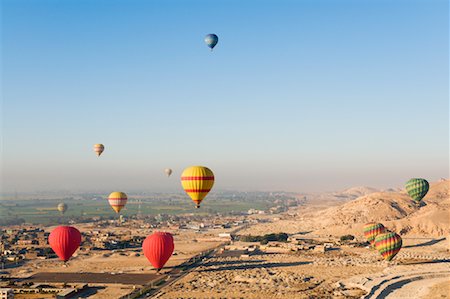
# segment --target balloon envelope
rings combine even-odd
[[[401,237],[397,234],[393,232],[389,232],[387,233],[379,234],[375,239],[375,246],[377,250],[378,250],[385,260],[390,261],[395,257],[400,250],[402,246],[402,241]]]
[[[153,266],[159,270],[164,267],[164,266],[171,256],[174,250],[174,244],[173,237],[170,233],[164,232],[156,232],[147,237],[144,241],[142,246],[144,254],[149,261]]]
[[[218,36],[215,34],[209,34],[207,35],[206,35],[204,40],[207,45],[211,50],[217,45],[218,41]]]
[[[102,144],[95,144],[94,147],[94,151],[98,157],[101,155],[104,150],[104,145]]]
[[[172,174],[172,169],[168,168],[167,167],[164,171],[168,177]]]
[[[63,215],[67,209],[67,204],[63,203],[59,203],[57,207],[58,211],[62,213]]]
[[[206,196],[212,188],[214,184],[214,175],[212,171],[208,168],[203,166],[193,166],[185,169],[181,176],[181,180],[182,186],[184,190],[196,204],[196,207],[199,208],[201,202]]]
[[[66,261],[70,259],[73,254],[78,248],[81,242],[81,234],[76,228],[69,226],[59,226],[53,230],[50,234],[48,238],[49,243],[51,247],[56,254],[61,260]]]
[[[364,230],[364,235],[369,243],[373,246],[375,245],[375,239],[377,235],[387,232],[387,231],[383,224],[379,223],[375,223],[371,222],[373,223],[368,223],[364,225],[363,232]]]
[[[125,193],[121,192],[112,192],[108,197],[108,201],[113,210],[117,213],[119,213],[127,203],[127,196]]]
[[[405,187],[406,187],[407,192],[412,199],[417,203],[418,203],[424,198],[427,193],[429,189],[429,183],[425,179],[419,178],[412,178],[407,182]]]

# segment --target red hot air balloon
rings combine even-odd
[[[48,238],[49,243],[51,247],[58,257],[65,262],[70,259],[73,254],[78,248],[81,242],[81,234],[76,228],[69,226],[59,226],[53,230],[50,234]]]
[[[163,267],[172,255],[174,248],[174,244],[173,237],[170,233],[164,232],[155,232],[147,237],[144,241],[142,246],[144,254],[149,261],[153,266],[159,270]]]

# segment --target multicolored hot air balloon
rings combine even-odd
[[[402,241],[401,237],[397,234],[393,232],[389,232],[387,233],[379,234],[375,239],[375,246],[377,250],[378,250],[385,260],[390,261],[395,257],[402,247]]]
[[[81,243],[81,234],[76,228],[69,226],[58,226],[51,232],[48,238],[48,241],[51,247],[58,257],[65,262],[70,259],[73,254],[78,248]]]
[[[209,34],[207,35],[206,35],[204,40],[207,45],[211,50],[211,52],[216,45],[217,45],[218,41],[218,36],[215,34]]]
[[[59,203],[57,207],[57,210],[62,214],[64,214],[68,207],[67,204],[63,203]]]
[[[418,204],[424,198],[427,193],[429,189],[429,184],[427,180],[420,178],[411,178],[406,184],[406,190],[410,197]]]
[[[102,153],[104,150],[104,145],[102,144],[95,144],[94,147],[94,151],[96,154],[98,158]]]
[[[185,169],[181,176],[181,180],[182,186],[184,190],[191,198],[196,204],[196,208],[199,208],[201,202],[207,195],[212,188],[214,184],[214,175],[212,171],[208,168],[203,166],[193,166]]]
[[[383,224],[371,222],[364,225],[363,229],[364,233],[364,235],[371,246],[374,246],[376,236],[379,234],[387,232],[387,231]]]
[[[172,169],[168,168],[167,167],[164,171],[167,176],[168,176],[169,178],[172,173]]]
[[[110,205],[114,210],[117,213],[119,213],[127,203],[127,196],[125,193],[121,192],[113,192],[109,195],[108,200],[108,201]]]
[[[166,263],[171,257],[174,250],[174,242],[173,237],[170,233],[164,232],[155,232],[147,237],[144,241],[142,247],[144,254],[149,261],[158,271],[162,269]]]

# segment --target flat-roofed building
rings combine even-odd
[[[0,288],[0,299],[12,299],[14,298],[14,294],[13,289],[9,288]]]

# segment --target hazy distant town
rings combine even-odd
[[[198,261],[199,258],[224,245],[228,245],[237,237],[236,233],[249,225],[273,221],[271,215],[277,215],[305,202],[305,197],[300,197],[284,192],[224,192],[211,197],[209,204],[204,205],[201,210],[194,210],[188,201],[179,194],[136,195],[132,196],[127,209],[119,216],[111,212],[107,200],[96,194],[80,194],[63,198],[54,198],[47,194],[39,194],[39,200],[31,196],[19,200],[18,195],[0,202],[2,227],[0,231],[0,256],[2,287],[9,292],[16,294],[16,298],[31,298],[35,295],[63,298],[78,296],[85,296],[94,290],[87,285],[95,284],[97,278],[92,281],[92,276],[84,278],[71,277],[72,285],[68,284],[66,279],[59,274],[57,278],[38,273],[30,276],[34,269],[39,269],[39,261],[56,261],[57,257],[49,245],[48,240],[51,227],[60,224],[68,224],[82,227],[82,243],[75,258],[95,256],[99,254],[104,257],[115,255],[139,257],[143,240],[151,231],[171,231],[178,235],[195,235],[194,242],[206,242],[211,244],[203,250],[184,253],[185,257],[177,267],[181,269]],[[154,287],[155,277],[150,274],[141,282],[137,282],[132,279],[127,284],[133,283],[133,287],[125,295],[135,298],[137,285],[142,284],[138,287],[140,296],[145,289]],[[58,202],[65,202],[68,206],[67,213],[62,214],[56,209]],[[102,271],[103,275],[115,275],[117,271],[107,274]],[[164,201],[164,210],[159,208]],[[181,255],[177,249],[174,254]],[[106,276],[106,283],[111,278]],[[23,268],[27,270],[14,271]]]

